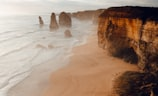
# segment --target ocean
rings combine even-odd
[[[52,60],[55,62],[51,65],[56,66],[62,66],[63,63],[68,63],[68,61],[69,57],[73,55],[71,51],[73,47],[85,44],[88,36],[93,33],[96,28],[97,27],[91,23],[93,22],[87,21],[80,21],[76,19],[72,18],[72,28],[70,28],[72,34],[72,38],[65,38],[64,33],[65,29],[67,28],[60,28],[59,30],[52,32],[50,32],[49,27],[50,19],[50,15],[41,15],[44,21],[45,25],[41,28],[39,27],[38,16],[39,15],[28,15],[24,16],[6,16],[0,17],[0,96],[7,96],[7,94],[8,90],[23,80],[30,75],[34,68],[50,60]],[[62,60],[60,59],[62,56]],[[56,69],[55,67],[53,68]]]

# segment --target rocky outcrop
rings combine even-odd
[[[39,22],[41,28],[44,24],[44,23],[41,16],[39,16]]]
[[[71,27],[72,25],[72,21],[70,16],[68,16],[70,15],[64,12],[62,12],[61,14],[60,12],[59,19],[59,25],[62,27]]]
[[[50,31],[53,31],[58,29],[59,28],[57,22],[55,13],[52,13],[51,16],[50,29]]]
[[[158,71],[158,8],[142,7],[131,7],[128,6],[124,7],[113,7],[106,10],[101,14],[99,18],[98,35],[98,40],[99,46],[103,48],[107,48],[112,55],[123,58],[130,62],[134,60],[138,62],[138,65],[142,70],[147,71]]]
[[[72,37],[71,31],[67,29],[66,31],[65,29],[64,35],[65,33],[65,37],[68,37],[66,38]]]
[[[43,25],[44,23],[41,16],[39,16],[39,24]]]

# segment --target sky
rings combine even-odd
[[[113,6],[124,6],[128,5],[139,6],[143,6],[158,7],[158,0],[0,0],[0,15],[18,15],[35,14],[48,14],[52,12],[54,12],[58,13],[63,11],[72,12],[83,10],[90,10],[102,8],[107,8]]]

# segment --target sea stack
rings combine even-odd
[[[65,29],[64,35],[65,33],[65,37],[68,37],[66,38],[72,37],[71,31],[67,29],[66,31]]]
[[[60,12],[59,19],[59,25],[62,27],[71,27],[72,26],[72,22],[71,18],[68,13],[62,12],[61,14]]]
[[[55,13],[52,13],[51,16],[50,29],[50,31],[53,31],[58,29],[59,28],[57,22]]]
[[[39,22],[41,28],[44,24],[44,23],[41,16],[39,16]]]

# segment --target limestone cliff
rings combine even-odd
[[[138,63],[138,65],[142,70],[149,71],[158,71],[158,8],[144,7],[134,7],[127,6],[123,7],[113,7],[106,10],[101,14],[99,18],[98,33],[98,40],[99,46],[103,48],[107,48],[112,55],[117,56],[123,58],[129,62]]]

